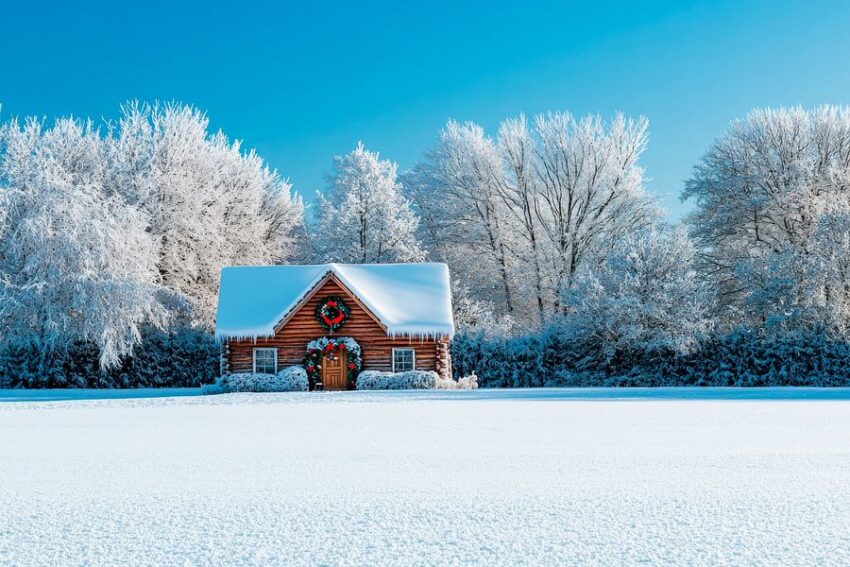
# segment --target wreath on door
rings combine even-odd
[[[320,325],[327,331],[334,332],[344,325],[346,321],[350,318],[350,309],[340,297],[336,296],[329,296],[320,301],[316,310],[316,318]]]
[[[314,390],[317,384],[322,383],[322,363],[324,358],[346,357],[347,385],[349,389],[356,389],[356,377],[362,368],[361,347],[353,338],[347,337],[322,337],[307,344],[304,366],[308,376],[310,390]]]

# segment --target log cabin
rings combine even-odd
[[[350,389],[355,387],[357,374],[362,370],[401,372],[411,370],[435,371],[444,378],[451,378],[450,344],[454,331],[448,266],[438,263],[411,263],[407,264],[343,264],[225,267],[221,272],[215,335],[222,348],[221,373],[275,373],[286,367],[303,364],[307,371],[311,389]]]

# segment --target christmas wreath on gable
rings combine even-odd
[[[332,360],[336,357],[346,356],[347,376],[347,385],[349,389],[354,389],[356,385],[356,379],[362,365],[360,345],[351,337],[343,337],[335,338],[323,337],[308,343],[304,365],[308,378],[310,390],[314,390],[317,383],[322,383],[322,368],[323,356]]]
[[[316,310],[316,318],[320,325],[326,330],[332,332],[343,326],[350,317],[350,310],[343,300],[337,296],[329,296],[320,301]]]

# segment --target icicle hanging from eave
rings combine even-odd
[[[430,340],[438,341],[442,339],[452,340],[454,333],[454,329],[445,329],[435,330],[432,328],[425,330],[398,330],[388,327],[387,336],[393,338],[404,338],[417,339],[421,341]]]
[[[235,340],[244,340],[249,339],[256,343],[258,339],[270,339],[275,337],[274,328],[269,331],[268,330],[258,331],[217,331],[215,334],[215,339],[217,343]]]

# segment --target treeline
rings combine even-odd
[[[187,385],[206,380],[218,354],[211,339],[219,271],[225,265],[306,262],[444,261],[451,267],[458,335],[453,348],[454,369],[462,376],[476,370],[483,385],[844,384],[850,290],[850,109],[839,107],[758,110],[730,125],[697,163],[682,195],[694,208],[681,226],[671,226],[655,200],[645,192],[641,156],[648,142],[648,121],[616,115],[613,120],[556,113],[505,120],[492,137],[476,124],[448,121],[435,143],[410,170],[399,173],[395,164],[359,144],[351,153],[334,158],[328,183],[309,206],[258,156],[220,133],[209,133],[206,115],[190,106],[126,104],[117,121],[100,125],[74,119],[5,121],[0,128],[0,383],[28,386],[86,386]],[[171,356],[195,346],[199,356]],[[187,360],[180,368],[152,360]]]
[[[623,234],[599,225],[576,245],[567,244],[569,268],[555,268],[557,287],[544,285],[557,299],[539,331],[497,335],[478,328],[457,339],[453,354],[457,372],[477,368],[483,385],[577,384],[610,385],[849,385],[847,369],[850,278],[850,108],[826,106],[815,109],[758,110],[732,124],[697,163],[681,197],[693,201],[694,209],[681,227],[667,227],[661,219],[631,227]],[[545,235],[552,220],[537,203],[559,202],[558,210],[577,217],[564,225],[573,226],[587,218],[602,219],[622,186],[621,176],[610,177],[594,206],[582,201],[599,179],[596,171],[611,149],[595,151],[589,163],[581,157],[593,144],[562,129],[556,143],[563,161],[553,165],[548,156],[553,142],[545,133],[543,117],[529,143],[533,220]],[[512,258],[521,275],[511,280],[516,296],[527,298],[519,320],[528,321],[538,286],[530,237],[504,248],[521,252]],[[512,172],[509,141],[482,145],[502,149],[500,172]],[[490,300],[504,318],[518,312],[506,299],[495,296]],[[561,183],[554,199],[548,188],[564,175],[578,183]],[[569,244],[574,238],[569,230],[556,231]],[[508,186],[517,187],[522,176],[509,176]]]

